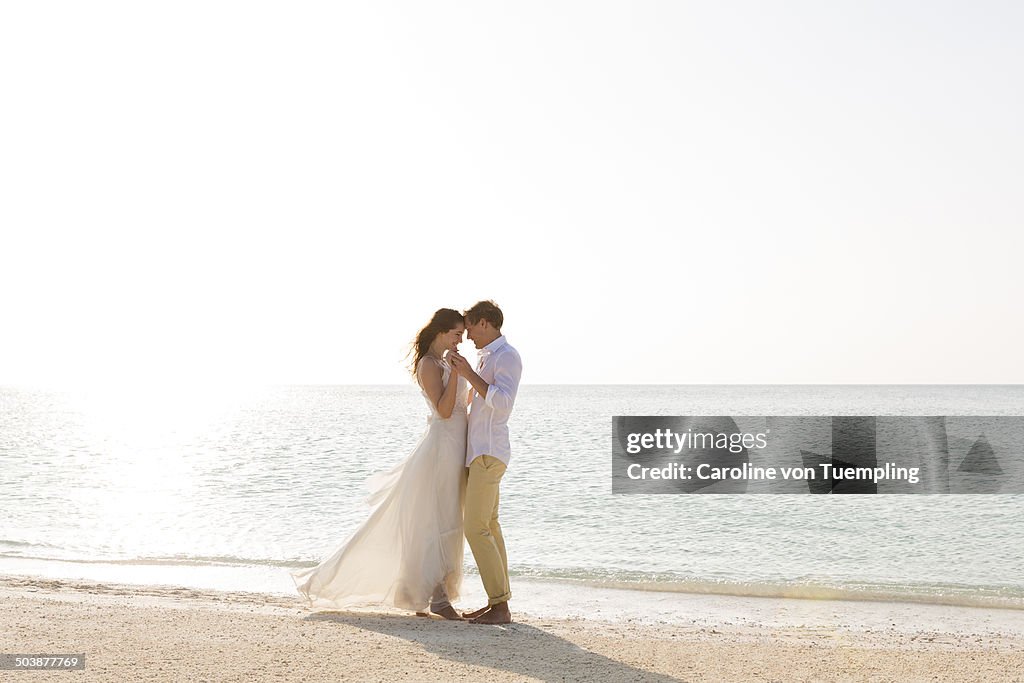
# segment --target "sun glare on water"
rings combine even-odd
[[[259,394],[259,390],[250,388],[170,385],[140,387],[120,385],[74,392],[70,407],[79,421],[83,448],[75,448],[72,455],[80,460],[82,481],[69,494],[92,519],[91,528],[104,530],[108,549],[115,552],[135,552],[148,545],[147,539],[158,533],[165,548],[177,545],[173,540],[181,515],[188,514],[201,494],[203,475],[223,454],[209,447],[211,433],[225,428],[232,416]],[[189,539],[181,538],[180,547],[187,547]]]

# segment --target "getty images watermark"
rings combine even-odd
[[[847,494],[908,493],[940,494],[959,493],[1024,493],[1024,416],[675,416],[617,416],[612,418],[613,493],[822,493]]]

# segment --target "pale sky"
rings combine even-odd
[[[409,383],[402,361],[406,345],[435,310],[493,297],[506,312],[505,334],[524,359],[523,383],[1024,383],[1022,190],[1024,186],[1024,6],[1018,3],[796,2],[234,3],[4,2],[0,14],[0,384],[116,382]]]

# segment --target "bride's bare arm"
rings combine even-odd
[[[448,385],[443,384],[441,368],[434,362],[427,358],[422,358],[417,369],[417,379],[431,401],[435,405],[440,416],[446,419],[451,417],[455,405],[457,381],[457,373],[453,370],[450,374]]]

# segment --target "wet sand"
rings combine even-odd
[[[671,619],[657,612],[619,618],[621,611],[606,602],[602,608],[576,602],[564,617],[520,612],[511,626],[480,626],[378,611],[308,612],[296,597],[163,586],[142,586],[10,575],[0,577],[0,621],[4,626],[1,653],[86,653],[86,670],[69,675],[88,681],[408,680],[571,681],[1024,681],[1024,613],[1012,610],[910,604],[675,595],[672,600],[686,617]],[[632,600],[631,591],[601,591],[616,600]],[[25,676],[5,672],[1,677]]]

